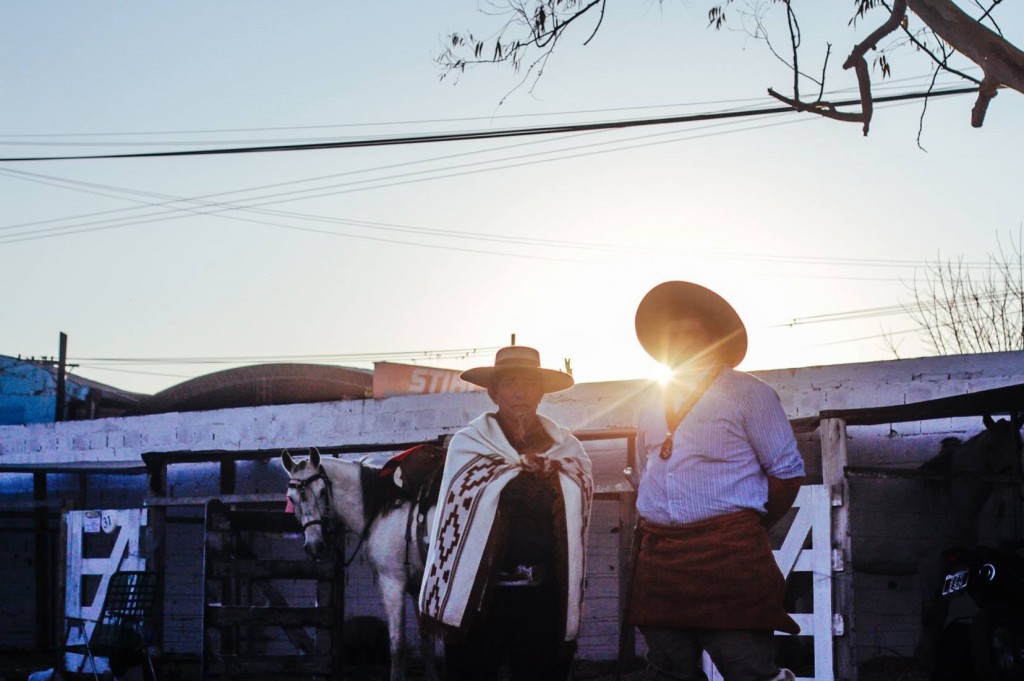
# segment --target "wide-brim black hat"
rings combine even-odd
[[[463,372],[459,377],[465,381],[486,388],[490,388],[494,377],[500,372],[512,369],[525,369],[536,373],[541,377],[543,392],[548,393],[555,392],[567,389],[574,385],[574,379],[568,374],[564,372],[542,368],[538,350],[525,346],[508,346],[497,350],[494,366],[472,368]]]
[[[746,329],[739,315],[727,301],[716,293],[700,285],[683,281],[669,281],[658,285],[649,291],[641,301],[636,312],[635,325],[637,337],[644,349],[659,362],[666,362],[665,325],[672,321],[684,318],[697,318],[707,321],[716,333],[718,344],[716,351],[721,360],[731,367],[736,367],[744,358],[748,344]]]

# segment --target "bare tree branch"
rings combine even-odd
[[[906,16],[907,0],[895,0],[889,18],[863,41],[855,46],[843,65],[844,69],[853,68],[857,75],[861,97],[863,128],[864,135],[868,134],[873,109],[870,82],[867,65],[864,55],[870,50],[875,49],[879,40],[898,29]]]
[[[990,254],[983,273],[969,267],[961,257],[954,260],[938,259],[927,267],[922,281],[915,276],[911,287],[913,302],[903,307],[910,318],[920,327],[920,331],[935,352],[939,355],[1024,350],[1024,253],[1020,235],[1011,241],[1012,250],[1005,249],[1000,242],[997,254]]]
[[[832,104],[826,101],[820,101],[806,103],[784,96],[769,87],[768,94],[798,111],[812,113],[819,115],[823,117],[846,122],[863,122],[863,115],[859,113],[850,113],[837,111]]]
[[[941,70],[978,85],[978,96],[972,111],[971,124],[979,128],[984,122],[989,105],[1000,89],[1008,87],[1024,94],[1024,53],[1000,34],[992,11],[1003,0],[993,0],[987,9],[980,0],[970,0],[980,11],[979,17],[972,17],[958,7],[955,0],[893,0],[891,7],[887,0],[855,0],[855,15],[849,24],[854,25],[877,9],[887,11],[886,19],[851,50],[842,68],[854,71],[859,87],[861,113],[839,112],[834,105],[822,100],[826,70],[823,65],[818,99],[814,102],[803,102],[800,92],[802,77],[815,83],[815,78],[800,71],[799,52],[802,42],[800,25],[792,0],[753,0],[758,4],[754,14],[756,25],[755,37],[764,41],[773,54],[792,71],[793,95],[787,98],[770,89],[770,94],[798,111],[810,112],[837,120],[861,123],[864,134],[868,133],[873,115],[873,95],[867,56],[869,52],[879,52],[875,62],[885,78],[890,73],[890,61],[886,53],[906,45],[902,39],[894,45],[879,45],[885,37],[901,29],[909,42],[931,59]],[[538,79],[558,41],[574,23],[597,9],[597,21],[583,44],[589,43],[603,24],[607,0],[492,0],[495,8],[503,8],[507,18],[497,35],[481,41],[468,32],[451,34],[442,54],[436,59],[444,75],[463,73],[467,67],[487,63],[508,63],[518,72],[533,50],[541,51],[527,66],[525,79]],[[791,63],[776,52],[761,21],[762,9],[784,4],[792,54]],[[735,0],[712,0],[707,16],[709,25],[720,30],[727,24],[726,11]],[[951,65],[950,58],[957,53],[976,64],[984,73],[980,81]],[[921,30],[911,29],[911,14],[927,28]],[[829,43],[825,61],[825,66],[832,47]]]

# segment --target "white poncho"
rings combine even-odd
[[[424,577],[419,597],[421,615],[444,625],[458,627],[462,625],[495,517],[502,490],[524,467],[520,456],[509,443],[493,415],[485,413],[456,434],[449,445],[438,505],[431,533]],[[565,640],[575,640],[579,631],[584,586],[586,541],[592,495],[591,462],[579,441],[567,430],[545,417],[537,415],[555,443],[544,455],[558,471],[566,517],[568,573]]]

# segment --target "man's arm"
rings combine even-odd
[[[790,509],[804,480],[803,476],[793,478],[783,479],[768,477],[768,499],[766,505],[766,514],[762,517],[761,522],[767,529],[771,529]]]

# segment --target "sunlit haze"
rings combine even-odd
[[[652,286],[672,278],[698,282],[729,299],[748,327],[749,349],[741,369],[754,370],[921,356],[930,350],[900,306],[912,301],[911,284],[939,256],[980,264],[1021,232],[1024,95],[1006,90],[992,102],[984,128],[970,127],[971,95],[878,105],[868,137],[855,125],[795,114],[493,140],[197,157],[0,162],[1,355],[56,356],[62,331],[77,374],[126,389],[150,393],[204,373],[257,362],[298,361],[370,367],[375,359],[462,369],[489,363],[510,337],[538,349],[546,367],[571,367],[578,382],[662,377],[665,370],[642,351],[632,328],[637,303]],[[498,22],[477,12],[477,2],[300,3],[254,2],[93,3],[57,0],[4,3],[0,15],[0,60],[5,66],[0,124],[0,156],[12,158],[275,145],[645,118],[775,107],[767,87],[788,91],[792,76],[764,45],[739,30],[706,30],[706,8],[686,3],[611,3],[595,37],[590,23],[564,38],[537,83],[502,67],[482,67],[442,80],[434,59],[447,32],[470,28],[489,35]],[[856,98],[856,80],[839,67],[850,47],[880,22],[881,16],[847,27],[852,3],[829,3],[804,24],[802,66],[816,73],[831,42],[829,98]],[[893,62],[892,78],[872,77],[879,94],[923,92],[933,77],[928,63],[910,53]],[[996,13],[1005,36],[1024,45],[1024,3],[1003,3]],[[964,86],[951,76],[938,76],[939,87]]]

